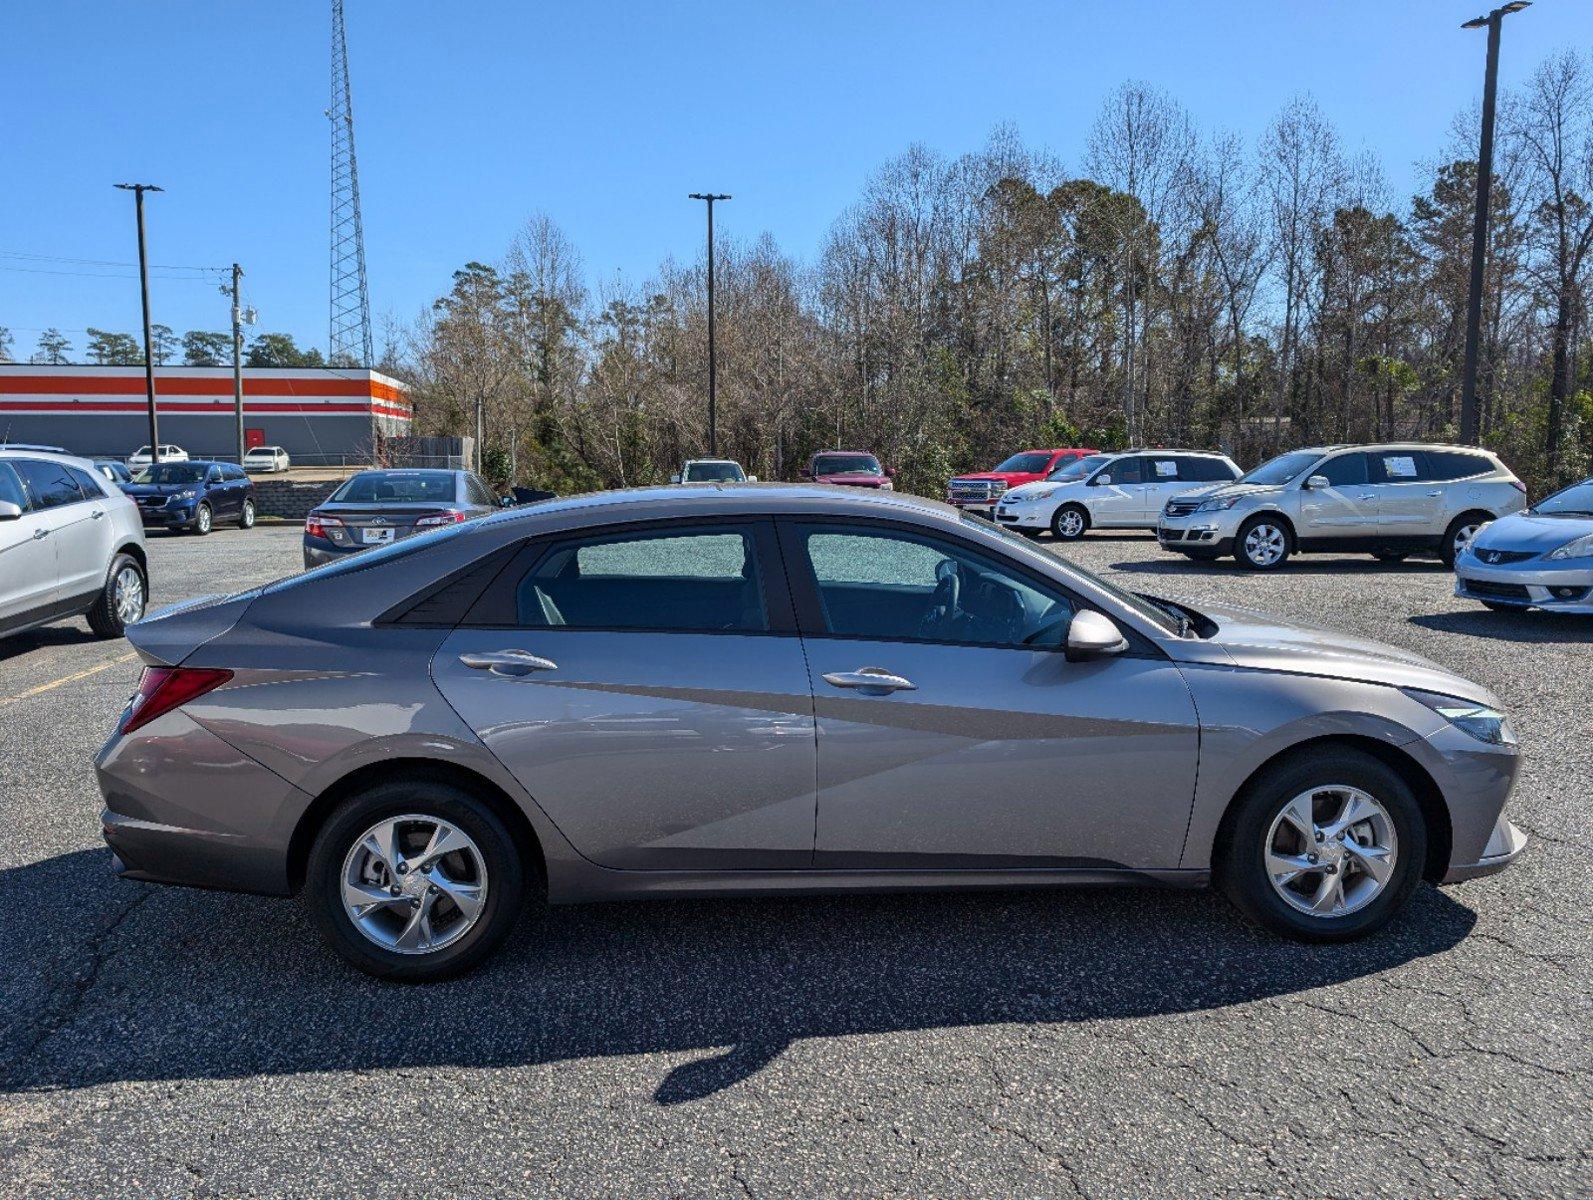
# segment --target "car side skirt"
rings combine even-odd
[[[83,594],[0,619],[0,636],[9,636],[27,631],[37,627],[80,615],[92,608],[99,597],[100,589],[94,590]]]

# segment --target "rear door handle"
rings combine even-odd
[[[1442,490],[1434,490],[1427,493],[1427,497],[1441,497],[1443,494]]]
[[[551,660],[520,649],[509,649],[489,652],[467,652],[459,655],[459,661],[468,668],[486,670],[495,675],[513,678],[525,677],[535,672],[557,670],[557,664]]]
[[[862,667],[855,671],[827,673],[822,676],[825,682],[836,688],[858,690],[870,695],[884,695],[897,691],[916,690],[916,685],[906,678],[877,667]]]
[[[103,510],[99,509],[94,509],[91,513],[91,517],[97,520],[103,518],[104,514]]]

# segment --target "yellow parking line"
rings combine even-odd
[[[49,682],[10,696],[0,697],[0,706],[33,697],[106,670],[119,664],[134,660],[138,657],[137,652],[131,652],[71,675]]]

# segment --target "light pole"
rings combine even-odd
[[[1476,390],[1490,202],[1500,31],[1503,17],[1530,6],[1531,0],[1512,0],[1487,14],[1464,23],[1462,29],[1487,28],[1488,32],[1471,263],[1462,385],[1460,423],[1460,441],[1469,445],[1478,442],[1478,416]]]
[[[120,183],[115,185],[118,189],[134,191],[135,201],[142,304],[143,331],[146,377],[146,386],[151,465],[160,461],[154,367],[151,349],[151,325],[144,211],[144,194],[149,191],[160,192],[164,190],[156,185]]]
[[[708,314],[708,435],[708,452],[711,457],[717,455],[716,404],[716,359],[715,336],[713,208],[715,201],[726,201],[732,198],[729,194],[693,193],[688,198],[707,202],[707,292]]]

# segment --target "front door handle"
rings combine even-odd
[[[916,686],[912,681],[879,667],[862,667],[855,671],[827,673],[821,677],[831,686],[844,689],[858,690],[871,695],[885,695],[892,692],[916,690]]]
[[[1377,498],[1375,494],[1364,494],[1357,497],[1359,502],[1374,502]]]
[[[96,520],[102,519],[104,515],[104,511],[100,509],[94,509],[91,513],[91,517]]]
[[[51,531],[45,528],[37,528],[32,535],[34,540],[39,540],[48,536]]]
[[[525,677],[535,672],[557,670],[557,664],[551,660],[516,648],[501,651],[461,653],[458,660],[467,667],[479,670],[486,670],[495,675],[513,678]]]
[[[1434,498],[1443,496],[1442,490],[1435,490],[1427,492],[1426,496]]]

